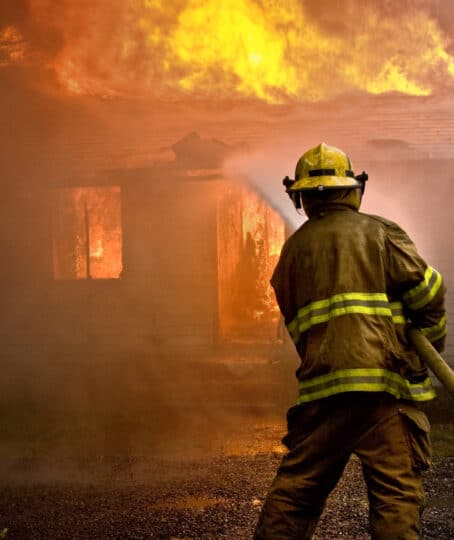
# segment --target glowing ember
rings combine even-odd
[[[406,8],[396,4],[345,0],[340,11],[326,6],[322,17],[314,17],[314,5],[294,0],[284,2],[244,0],[126,0],[119,2],[65,0],[57,3],[50,0],[30,0],[30,15],[42,31],[57,30],[62,35],[64,45],[52,62],[62,83],[68,91],[79,94],[180,97],[185,96],[219,98],[246,97],[277,103],[295,100],[317,100],[354,90],[378,93],[394,91],[415,95],[428,95],[436,87],[451,83],[454,76],[454,59],[448,51],[448,40],[436,18],[430,2],[416,2]]]
[[[120,187],[96,188],[71,188],[59,190],[57,194],[54,221],[54,248],[53,252],[54,275],[56,279],[115,278],[120,276],[122,268],[122,243],[120,193]]]
[[[9,26],[0,31],[0,67],[21,62],[25,59],[28,49],[28,47],[19,30],[13,26]]]
[[[282,219],[261,199],[254,193],[242,188],[230,186],[225,192],[218,209],[218,230],[220,335],[223,339],[231,341],[259,341],[266,342],[279,340],[280,317],[274,294],[269,282],[273,270],[277,262],[284,239],[285,231]]]
[[[104,251],[101,240],[99,238],[97,241],[97,248],[94,250],[90,249],[90,257],[92,257],[98,259],[102,258],[103,257]]]

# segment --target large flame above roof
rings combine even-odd
[[[49,61],[63,86],[71,93],[107,96],[144,96],[177,98],[257,99],[272,103],[326,99],[350,91],[363,91],[375,94],[394,91],[415,95],[429,95],[436,88],[450,83],[454,77],[454,60],[449,51],[448,34],[433,13],[433,0],[422,0],[392,4],[377,0],[361,3],[357,0],[347,0],[341,4],[324,0],[316,13],[315,2],[292,0],[127,0],[120,2],[65,0],[30,0],[29,15],[33,27],[43,33],[59,34],[60,45]],[[11,27],[8,34],[15,37],[17,50],[18,31]]]

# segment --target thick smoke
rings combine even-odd
[[[437,235],[436,230],[449,230],[452,226],[452,216],[449,210],[453,195],[452,175],[443,162],[451,163],[454,156],[454,151],[439,162],[427,159],[423,144],[411,153],[404,141],[377,141],[364,139],[360,142],[348,141],[334,126],[324,125],[323,136],[318,135],[317,128],[309,129],[312,121],[308,120],[308,135],[302,136],[291,128],[283,132],[276,131],[267,142],[252,152],[227,160],[225,167],[226,174],[246,183],[263,196],[287,223],[289,232],[296,230],[307,219],[302,209],[298,214],[285,191],[282,180],[287,175],[293,179],[296,162],[305,151],[323,141],[346,151],[351,159],[356,173],[366,170],[370,174],[360,211],[383,216],[400,224],[415,241],[422,255],[449,270],[446,250],[450,250],[449,245]]]

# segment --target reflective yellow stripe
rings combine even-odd
[[[431,278],[433,275],[434,270],[432,267],[428,266],[425,271],[424,278],[418,285],[411,289],[406,293],[404,295],[405,300],[409,301],[425,290],[428,286]]]
[[[287,328],[290,335],[292,339],[295,343],[298,343],[300,336],[300,332],[298,328],[298,318],[296,318],[287,325]]]
[[[392,313],[392,319],[395,325],[396,324],[406,324],[407,320],[404,314],[404,307],[402,303],[403,302],[392,302],[391,301],[390,306]]]
[[[417,286],[406,292],[403,296],[405,302],[410,309],[415,310],[420,309],[426,305],[432,300],[439,290],[442,284],[442,277],[433,267],[428,266],[425,272],[424,279]]]
[[[392,316],[390,308],[382,307],[372,307],[356,305],[352,305],[350,306],[340,307],[336,309],[333,309],[324,314],[312,316],[306,321],[299,325],[299,331],[302,333],[314,325],[324,322],[341,315],[350,314],[358,314],[375,315]]]
[[[430,327],[422,328],[421,331],[432,343],[446,336],[447,330],[447,323],[446,315],[445,313],[437,324]]]
[[[403,304],[400,302],[394,302],[390,303],[385,293],[366,293],[350,292],[335,295],[329,298],[313,302],[299,309],[297,315],[287,326],[288,331],[295,343],[299,342],[302,333],[303,333],[313,326],[330,320],[341,315],[354,314],[377,315],[391,317],[395,324],[405,324],[406,320],[403,313]]]
[[[412,383],[395,372],[380,368],[362,369],[364,368],[339,370],[301,382],[299,386],[299,404],[327,397],[347,391],[387,392],[399,399],[407,399],[415,401],[425,401],[433,399],[436,395],[429,377],[420,383]]]
[[[352,292],[350,293],[343,293],[335,295],[327,299],[316,301],[300,309],[297,313],[301,316],[312,311],[330,307],[333,304],[344,301],[351,301],[356,300],[362,302],[368,302],[375,301],[388,302],[388,296],[384,293],[362,293]]]

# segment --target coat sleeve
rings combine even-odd
[[[397,298],[403,302],[406,314],[412,325],[421,330],[439,352],[444,349],[446,331],[446,313],[444,305],[445,291],[446,291],[441,274],[425,262],[417,252],[416,247],[404,231],[394,223],[389,223],[387,229],[387,283],[388,289],[393,297]]]

